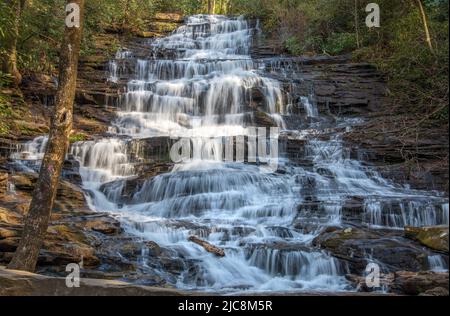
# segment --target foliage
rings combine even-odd
[[[95,35],[101,32],[112,31],[124,33],[135,30],[145,30],[149,21],[157,12],[177,12],[183,14],[207,13],[208,8],[219,14],[245,15],[250,18],[259,18],[267,35],[279,40],[284,46],[287,52],[293,55],[308,54],[327,54],[334,55],[352,52],[355,59],[374,62],[386,75],[391,93],[400,104],[411,104],[427,113],[439,107],[443,110],[434,116],[445,120],[449,109],[443,105],[448,101],[448,0],[422,0],[426,11],[433,40],[434,52],[430,51],[426,43],[422,21],[416,0],[381,0],[375,1],[380,5],[382,17],[381,28],[370,29],[365,26],[365,8],[367,1],[355,0],[154,0],[91,0],[86,2],[86,24],[82,50],[82,54],[89,54]],[[35,72],[54,74],[58,60],[58,50],[62,36],[65,0],[29,0],[21,20],[18,48],[19,68],[22,73]],[[8,8],[5,1],[0,1],[0,42],[11,27],[13,15]],[[0,78],[0,83],[5,82],[5,78]],[[0,55],[2,50],[0,43]]]
[[[84,134],[82,133],[77,133],[79,134],[74,134],[70,135],[69,139],[70,143],[73,143],[85,141],[89,138]]]
[[[5,135],[8,133],[10,127],[9,124],[8,120],[13,114],[10,97],[8,95],[2,94],[0,89],[0,136]]]

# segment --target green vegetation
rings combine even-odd
[[[10,126],[9,128],[8,120],[7,120],[12,114],[12,110],[10,100],[7,96],[0,94],[0,136],[6,135],[8,133]]]
[[[381,10],[381,27],[369,29],[365,24],[366,15],[365,8],[370,1],[358,0],[103,0],[86,1],[86,24],[81,55],[90,55],[97,34],[108,32],[127,34],[138,34],[148,30],[149,20],[158,13],[165,12],[185,14],[208,13],[243,15],[261,20],[266,36],[279,40],[287,53],[294,55],[328,54],[333,55],[352,53],[355,60],[373,62],[386,74],[391,94],[399,107],[407,105],[407,112],[412,110],[444,123],[448,118],[448,0],[377,0]],[[58,50],[63,28],[64,6],[65,0],[28,0],[21,16],[17,46],[18,70],[24,75],[36,72],[55,75],[58,61]],[[12,28],[13,16],[3,0],[0,4],[0,44]],[[420,8],[423,5],[432,41],[428,44]],[[6,51],[0,46],[0,56]]]
[[[86,135],[82,133],[76,133],[78,134],[73,134],[69,136],[70,143],[73,143],[85,141],[88,139],[87,135]]]
[[[408,113],[414,112],[440,124],[447,124],[448,118],[449,31],[448,0],[397,0],[378,0],[381,12],[381,28],[367,28],[365,22],[366,16],[365,7],[371,1],[354,0],[234,0],[231,7],[234,14],[244,14],[248,16],[262,19],[265,33],[281,40],[287,52],[294,55],[309,54],[324,54],[335,55],[347,53],[353,53],[355,60],[373,62],[386,76],[390,91],[398,110]],[[431,36],[431,50],[427,41],[426,33],[420,9],[422,4]]]

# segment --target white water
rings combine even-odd
[[[122,97],[117,119],[109,129],[116,137],[75,144],[70,151],[81,163],[81,174],[85,189],[89,191],[90,206],[95,210],[112,212],[118,215],[129,232],[171,250],[173,258],[182,258],[186,270],[172,279],[179,288],[219,291],[300,291],[310,290],[337,291],[349,289],[344,277],[347,269],[337,260],[310,245],[323,227],[341,224],[341,212],[346,200],[352,197],[365,197],[363,222],[369,225],[399,228],[408,225],[422,226],[448,223],[448,205],[433,193],[417,192],[394,185],[357,161],[350,160],[337,130],[324,130],[313,124],[309,129],[291,132],[290,137],[305,141],[304,160],[309,161],[313,167],[292,164],[288,159],[279,159],[279,173],[263,173],[257,165],[223,162],[220,156],[206,160],[202,154],[194,155],[194,160],[176,165],[171,172],[147,180],[125,204],[122,200],[124,180],[136,174],[135,163],[128,153],[130,140],[158,136],[187,137],[199,145],[205,144],[204,138],[246,135],[255,109],[251,107],[255,90],[259,91],[258,109],[268,115],[280,128],[285,128],[283,117],[287,110],[288,99],[279,82],[261,74],[261,64],[253,61],[249,55],[253,30],[245,20],[213,16],[194,16],[171,36],[154,41],[151,45],[156,50],[175,50],[176,60],[151,59],[135,61],[134,77],[127,83],[127,91]],[[226,258],[218,258],[188,240],[189,235],[195,235],[226,250]],[[133,59],[133,53],[122,51],[111,64],[111,81],[118,82],[126,71],[120,61]],[[310,96],[300,98],[307,117],[320,119],[320,114]],[[293,228],[297,222],[315,224],[313,232]],[[37,160],[43,148],[30,144],[28,150]],[[434,270],[438,265],[435,258],[429,258]],[[347,129],[352,124],[348,121],[340,121]],[[169,275],[170,271],[161,270],[162,275]],[[113,185],[101,186],[115,180]],[[334,134],[327,140],[326,134]]]
[[[19,169],[26,172],[35,172],[39,170],[41,162],[44,156],[46,147],[48,140],[48,136],[39,136],[33,140],[25,143],[20,146],[16,152],[11,155],[11,159],[13,159],[17,164]]]
[[[432,256],[429,256],[428,259],[430,271],[439,272],[448,272],[448,263],[445,262],[444,258],[440,255],[436,255]]]

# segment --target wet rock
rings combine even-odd
[[[358,275],[347,275],[346,278],[358,291],[365,292],[370,292],[378,290],[382,288],[386,289],[388,292],[403,295],[439,296],[448,296],[449,282],[449,273],[425,272],[424,271],[418,272],[398,271],[392,273],[380,275],[380,288],[375,288],[369,287],[366,283],[366,278]]]
[[[143,247],[141,244],[134,242],[130,242],[121,245],[119,250],[120,254],[128,259],[132,259],[133,260],[135,259],[142,254]]]
[[[249,105],[250,109],[254,109],[255,110],[260,109],[264,109],[266,101],[266,99],[264,93],[261,89],[257,87],[253,87],[249,92],[250,96],[250,100]]]
[[[421,296],[449,296],[449,292],[448,288],[438,287],[433,289],[428,290],[420,295]]]
[[[405,227],[405,237],[413,240],[418,241],[425,246],[431,249],[442,252],[447,253],[449,252],[449,226],[437,226],[433,227],[424,227],[420,228],[414,227]]]
[[[71,183],[81,186],[82,184],[82,179],[79,171],[80,167],[80,163],[72,157],[70,157],[64,161],[62,172],[62,176],[63,178]]]
[[[389,289],[392,285],[395,278],[395,274],[394,273],[390,273],[388,274],[380,274],[379,283],[380,286],[378,288],[374,288],[366,283],[366,277],[364,276],[356,275],[352,274],[348,275],[345,276],[348,282],[359,292],[372,292],[377,291],[381,289]]]
[[[108,216],[100,215],[101,216],[95,215],[97,216],[88,217],[84,218],[83,222],[81,223],[83,227],[91,230],[97,232],[101,233],[105,235],[116,235],[120,234],[123,230],[119,222],[113,218]]]
[[[114,181],[104,184],[100,187],[100,191],[104,193],[111,201],[118,203],[128,203],[132,202],[134,196],[142,187],[146,182],[159,175],[169,172],[172,168],[174,164],[168,163],[150,163],[146,164],[142,164],[136,168],[141,169],[139,173],[141,174],[140,176],[127,178],[126,180],[120,180]]]
[[[186,270],[185,261],[180,258],[164,256],[163,256],[159,258],[158,263],[160,265],[164,268],[164,270],[171,274],[177,275],[181,275]]]
[[[22,220],[22,216],[19,214],[15,212],[5,208],[0,207],[0,224],[7,224],[14,225],[18,225],[20,224]]]
[[[432,254],[427,250],[413,244],[407,239],[393,235],[389,237],[389,233],[383,232],[378,232],[356,228],[348,228],[323,233],[313,241],[314,245],[326,250],[336,257],[347,262],[351,272],[359,275],[363,274],[368,263],[374,261],[380,264],[382,269],[386,272],[404,270],[414,271],[416,272],[428,269],[428,257]]]
[[[149,256],[158,257],[162,254],[162,251],[160,246],[156,243],[152,241],[148,241],[143,243],[148,251]]]
[[[253,113],[253,117],[252,122],[253,126],[264,127],[277,127],[277,125],[275,121],[271,116],[264,112],[260,111],[256,111]]]
[[[362,197],[352,197],[345,201],[345,203],[342,208],[342,219],[350,222],[361,223],[364,215],[364,198]]]
[[[449,273],[423,272],[416,273],[412,272],[396,272],[394,281],[390,288],[391,292],[409,295],[417,295],[431,291],[436,290],[436,288],[442,288],[447,290],[447,294],[448,296],[449,282]]]

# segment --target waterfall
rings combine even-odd
[[[256,31],[246,19],[212,15],[197,15],[187,19],[186,23],[168,37],[152,40],[148,45],[152,51],[151,56],[137,58],[129,50],[120,50],[110,65],[110,81],[117,83],[127,77],[126,90],[121,96],[116,120],[111,124],[108,137],[74,144],[70,152],[80,163],[84,189],[88,190],[91,209],[115,213],[129,233],[148,241],[154,241],[182,263],[182,273],[163,267],[157,267],[178,288],[229,293],[239,291],[341,291],[350,289],[345,279],[346,267],[341,261],[312,246],[313,239],[327,226],[341,226],[343,206],[351,198],[361,198],[361,225],[397,229],[406,225],[417,226],[448,224],[448,202],[437,193],[411,190],[385,180],[374,170],[351,158],[344,145],[342,130],[347,130],[359,121],[345,118],[332,123],[326,120],[315,104],[313,95],[300,96],[297,102],[272,74],[280,71],[286,78],[300,67],[286,60],[254,61],[250,55],[252,40]],[[176,160],[170,172],[142,179],[131,196],[124,198],[124,189],[129,180],[142,176],[139,168],[146,160],[130,150],[132,141],[157,139],[163,137],[174,140],[187,139],[179,148],[192,147],[187,159]],[[262,172],[261,165],[266,161],[271,142],[253,137],[267,127],[277,127],[281,134],[300,144],[294,157],[284,157],[280,148],[276,169]],[[308,127],[301,130],[287,130],[286,118],[293,104],[298,106]],[[224,249],[226,256],[220,259],[187,240],[192,234]],[[38,139],[23,148],[15,159],[19,160],[28,151],[30,157],[40,158],[45,139]],[[259,129],[251,129],[257,117],[264,117],[267,124]],[[439,269],[442,265],[437,258],[430,258],[430,269]],[[295,223],[312,225],[313,229],[297,229]],[[226,142],[236,146],[236,150],[223,147]],[[239,143],[253,143],[238,149]]]
[[[40,136],[36,138],[19,146],[17,151],[11,155],[11,159],[13,159],[19,170],[27,172],[35,172],[39,171],[42,159],[43,159],[48,140],[48,136]]]
[[[439,272],[448,272],[448,262],[445,261],[442,255],[435,255],[433,256],[429,256],[428,259],[429,267],[430,271]]]

